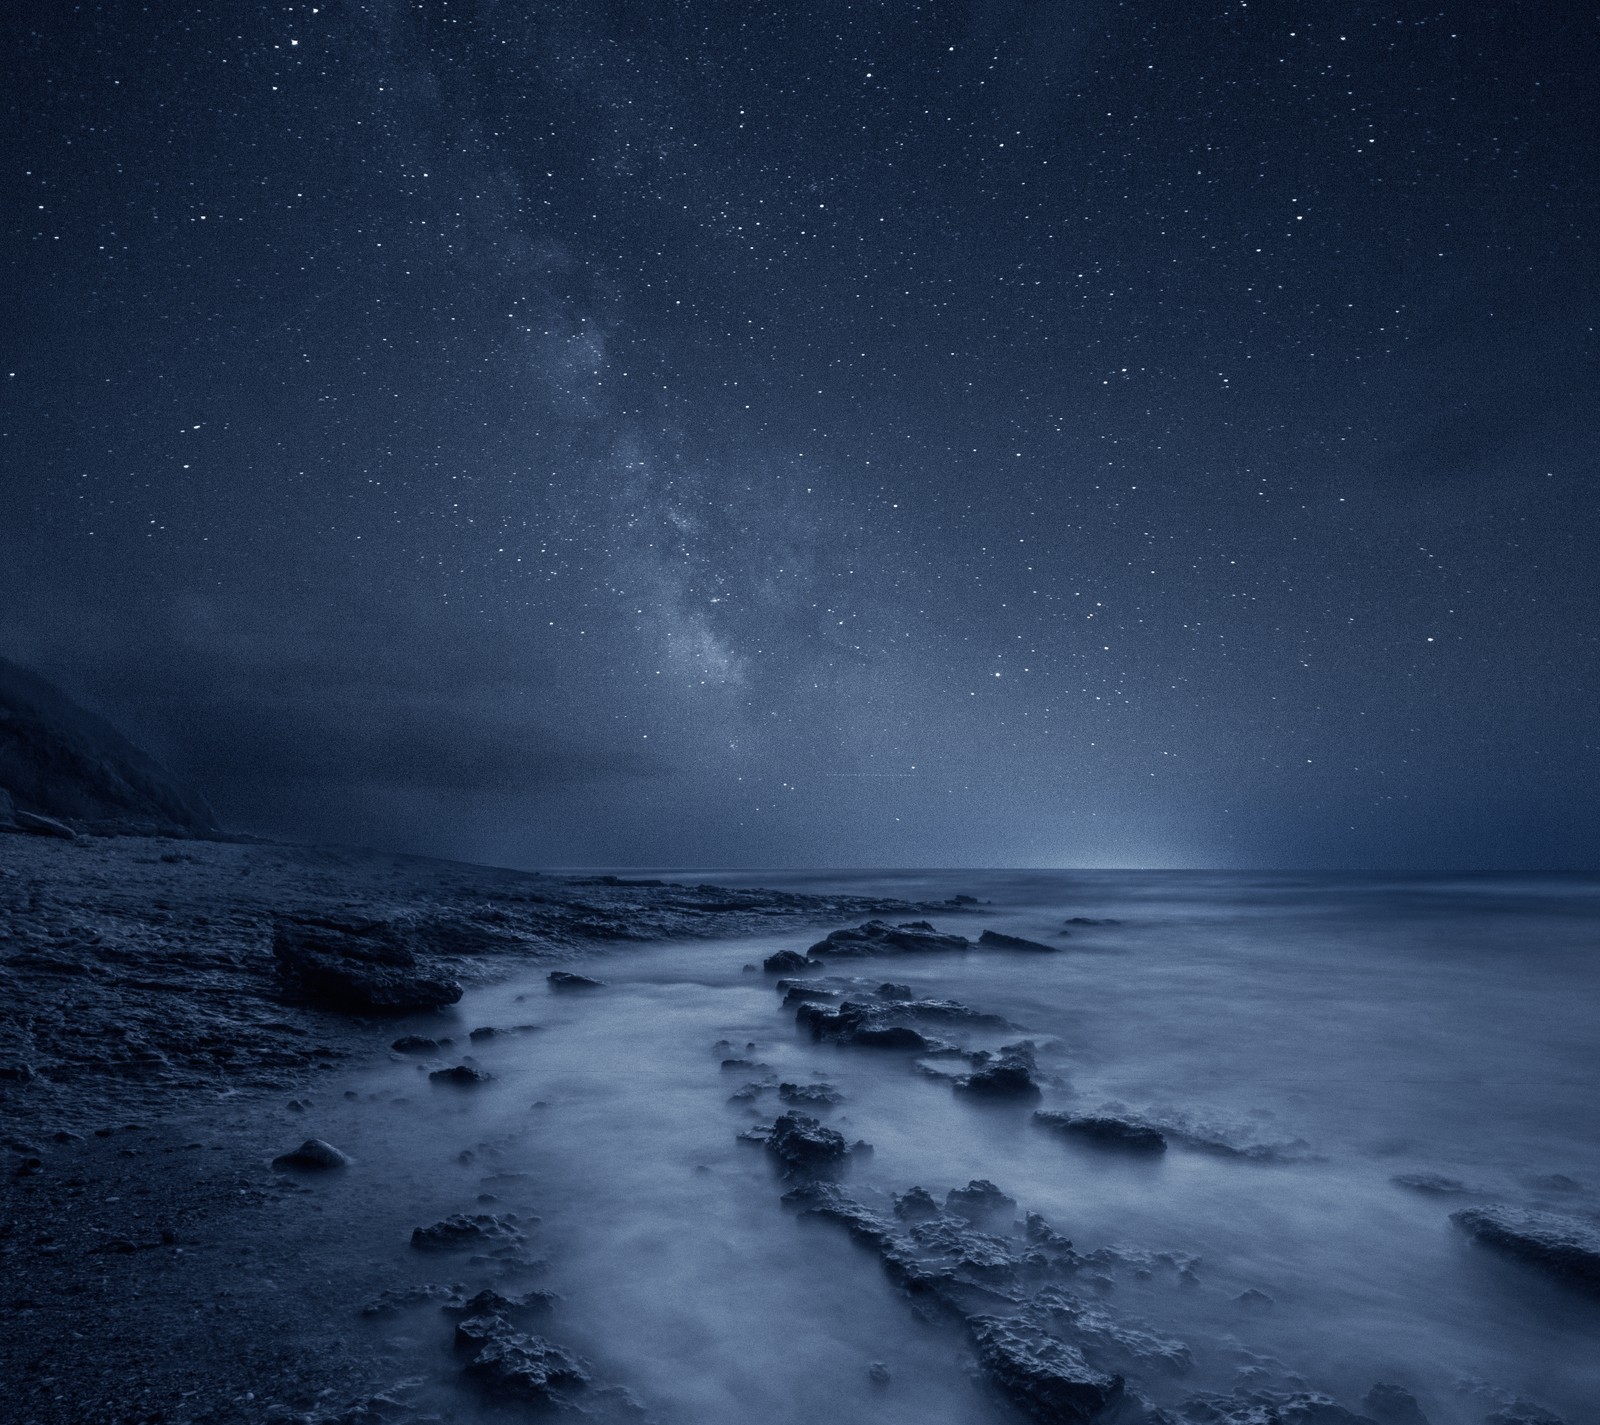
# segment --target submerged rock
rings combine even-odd
[[[576,973],[564,971],[551,971],[547,977],[550,987],[554,990],[585,990],[603,987],[604,982]]]
[[[1141,1153],[1161,1153],[1167,1149],[1167,1138],[1158,1129],[1139,1121],[1112,1115],[1076,1115],[1052,1111],[1035,1111],[1034,1121],[1054,1132],[1088,1141],[1099,1146]]]
[[[1058,947],[999,932],[984,929],[979,938],[979,944],[997,948],[1052,953],[1057,953]]]
[[[944,1205],[946,1211],[979,1225],[1010,1225],[1014,1220],[1018,1205],[1016,1201],[988,1180],[977,1179],[969,1182],[966,1188],[948,1190]]]
[[[581,1390],[589,1384],[589,1374],[577,1357],[541,1337],[518,1332],[501,1316],[469,1317],[457,1325],[456,1346],[474,1352],[463,1373],[495,1397],[548,1409],[562,1404],[564,1393]]]
[[[1384,1381],[1373,1385],[1362,1400],[1362,1409],[1381,1425],[1429,1425],[1415,1396],[1400,1386]]]
[[[428,1076],[430,1081],[441,1085],[467,1087],[479,1085],[491,1081],[493,1076],[487,1072],[465,1064],[432,1071]]]
[[[1534,1265],[1550,1274],[1588,1291],[1600,1293],[1600,1227],[1579,1218],[1499,1204],[1478,1208],[1461,1209],[1451,1215],[1451,1221],[1482,1243]]]
[[[1452,1195],[1473,1192],[1472,1188],[1460,1180],[1429,1172],[1419,1172],[1394,1175],[1389,1180],[1394,1184],[1416,1192],[1433,1195]]]
[[[1037,1069],[1032,1042],[1025,1041],[1004,1047],[957,1082],[957,1087],[965,1092],[988,1097],[1037,1099],[1042,1093],[1036,1080]]]
[[[1287,1393],[1252,1391],[1229,1396],[1206,1394],[1190,1397],[1181,1407],[1181,1418],[1196,1425],[1375,1425],[1368,1417],[1357,1415],[1342,1407],[1326,1395],[1303,1391]]]
[[[906,922],[895,925],[879,920],[870,920],[857,927],[836,930],[810,948],[810,956],[854,956],[893,953],[913,953],[963,951],[970,948],[971,942],[963,936],[939,932],[927,921]]]
[[[524,1239],[514,1217],[489,1214],[456,1214],[428,1226],[415,1228],[411,1237],[411,1246],[418,1250],[433,1252],[455,1251],[520,1243]]]
[[[805,973],[822,969],[823,963],[797,951],[783,950],[765,958],[761,967],[768,973],[785,974]]]
[[[450,1045],[454,1042],[449,1037],[435,1038],[417,1035],[404,1035],[392,1042],[391,1048],[396,1052],[410,1054],[432,1054]]]
[[[813,1105],[834,1105],[843,1101],[843,1095],[826,1083],[807,1084],[803,1085],[787,1082],[783,1082],[778,1085],[778,1096],[787,1103]]]
[[[458,1001],[463,991],[459,983],[422,972],[406,927],[393,922],[315,917],[281,917],[275,925],[273,951],[280,975],[288,988],[315,1005],[347,1012],[375,1014],[398,1014],[438,1008]]]
[[[323,1171],[340,1169],[350,1166],[353,1161],[349,1156],[325,1141],[317,1138],[310,1138],[294,1149],[272,1159],[273,1167],[315,1171]]]

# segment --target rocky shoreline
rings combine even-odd
[[[597,877],[561,877],[360,851],[189,838],[0,836],[0,1111],[4,1117],[0,1272],[5,1279],[4,1419],[55,1425],[77,1422],[379,1421],[392,1415],[393,1372],[345,1330],[360,1306],[395,1288],[384,1267],[332,1277],[318,1237],[343,1231],[284,1164],[309,1095],[337,1070],[394,1051],[394,1014],[454,1001],[465,987],[627,943],[763,932],[916,909],[903,903]]]

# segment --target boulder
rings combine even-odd
[[[317,1138],[306,1139],[299,1147],[273,1158],[272,1162],[274,1167],[308,1171],[325,1171],[341,1169],[350,1166],[353,1160],[349,1156],[325,1141]]]
[[[871,1047],[924,1051],[938,1047],[938,1041],[899,1021],[900,1017],[872,1004],[847,1000],[834,1007],[806,1001],[797,1006],[796,1021],[809,1030],[814,1040]]]
[[[406,1054],[433,1054],[451,1045],[453,1041],[448,1037],[435,1038],[417,1035],[405,1035],[395,1040],[391,1046],[394,1051]]]
[[[273,950],[281,979],[290,991],[320,1007],[362,1014],[402,1014],[437,1008],[459,1001],[463,988],[456,982],[422,971],[405,926],[395,922],[305,916],[279,918],[275,924]]]
[[[763,968],[767,973],[784,974],[792,974],[813,972],[822,968],[822,962],[795,950],[781,950],[765,958],[762,963]]]
[[[1600,1227],[1584,1219],[1499,1204],[1478,1208],[1461,1209],[1450,1215],[1452,1221],[1477,1241],[1526,1262],[1570,1284],[1593,1293],[1600,1293]]]
[[[793,1174],[826,1175],[838,1169],[853,1151],[842,1135],[806,1114],[790,1111],[780,1116],[765,1136],[766,1147],[783,1165],[786,1172]]]
[[[493,1076],[487,1072],[465,1064],[431,1071],[428,1076],[431,1082],[445,1086],[466,1087],[476,1086],[491,1081]]]
[[[562,991],[585,990],[603,987],[604,982],[576,973],[564,971],[551,971],[547,977],[551,989]]]

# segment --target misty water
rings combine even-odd
[[[559,1292],[561,1303],[542,1331],[577,1350],[667,1422],[1007,1422],[1018,1418],[971,1377],[960,1332],[919,1318],[867,1253],[835,1226],[794,1216],[769,1155],[737,1134],[783,1110],[774,1095],[729,1102],[747,1080],[826,1081],[844,1100],[819,1116],[874,1151],[851,1165],[849,1190],[945,1189],[986,1178],[1089,1251],[1109,1244],[1153,1254],[1150,1270],[1103,1283],[1107,1307],[1189,1345],[1194,1369],[1133,1380],[1160,1404],[1245,1383],[1325,1390],[1353,1409],[1376,1380],[1412,1389],[1435,1425],[1472,1425],[1514,1395],[1586,1421],[1600,1397],[1600,1305],[1468,1241],[1447,1219],[1460,1206],[1496,1200],[1583,1216],[1600,1213],[1597,883],[1574,878],[1253,876],[1202,873],[962,872],[737,875],[710,872],[678,877],[935,900],[966,892],[991,904],[933,921],[974,938],[986,927],[1061,946],[1055,955],[991,949],[844,963],[837,971],[893,980],[1006,1017],[1017,1029],[962,1036],[976,1048],[1031,1037],[1049,1083],[1041,1107],[1135,1112],[1178,1134],[1163,1156],[1133,1157],[1064,1141],[1031,1122],[1032,1106],[972,1101],[901,1053],[812,1043],[755,963],[778,948],[804,949],[818,934],[627,947],[574,963],[606,987],[556,994],[542,973],[469,994],[452,1014],[453,1054],[494,1074],[493,1082],[457,1092],[429,1084],[423,1064],[401,1058],[357,1077],[321,1121],[357,1156],[363,1170],[327,1192],[364,1205],[349,1250],[392,1253],[411,1277],[497,1285],[485,1268],[408,1258],[403,1235],[415,1223],[463,1210],[537,1215],[529,1236],[546,1267],[508,1280]],[[419,1363],[447,1373],[437,1338],[406,1317],[371,1329],[416,1340]],[[1391,1181],[1418,1172],[1460,1180],[1470,1191],[1439,1197]],[[465,1032],[478,1025],[540,1027],[469,1045]],[[1120,921],[1060,933],[1068,916]],[[724,1070],[724,1057],[756,1059],[767,1070]]]

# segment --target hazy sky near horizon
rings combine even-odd
[[[49,675],[194,781],[231,826],[532,865],[1593,866],[1600,858],[1595,319],[1594,18],[1569,7],[1062,3],[382,3],[26,7],[5,65],[5,301],[0,330],[0,651]]]

